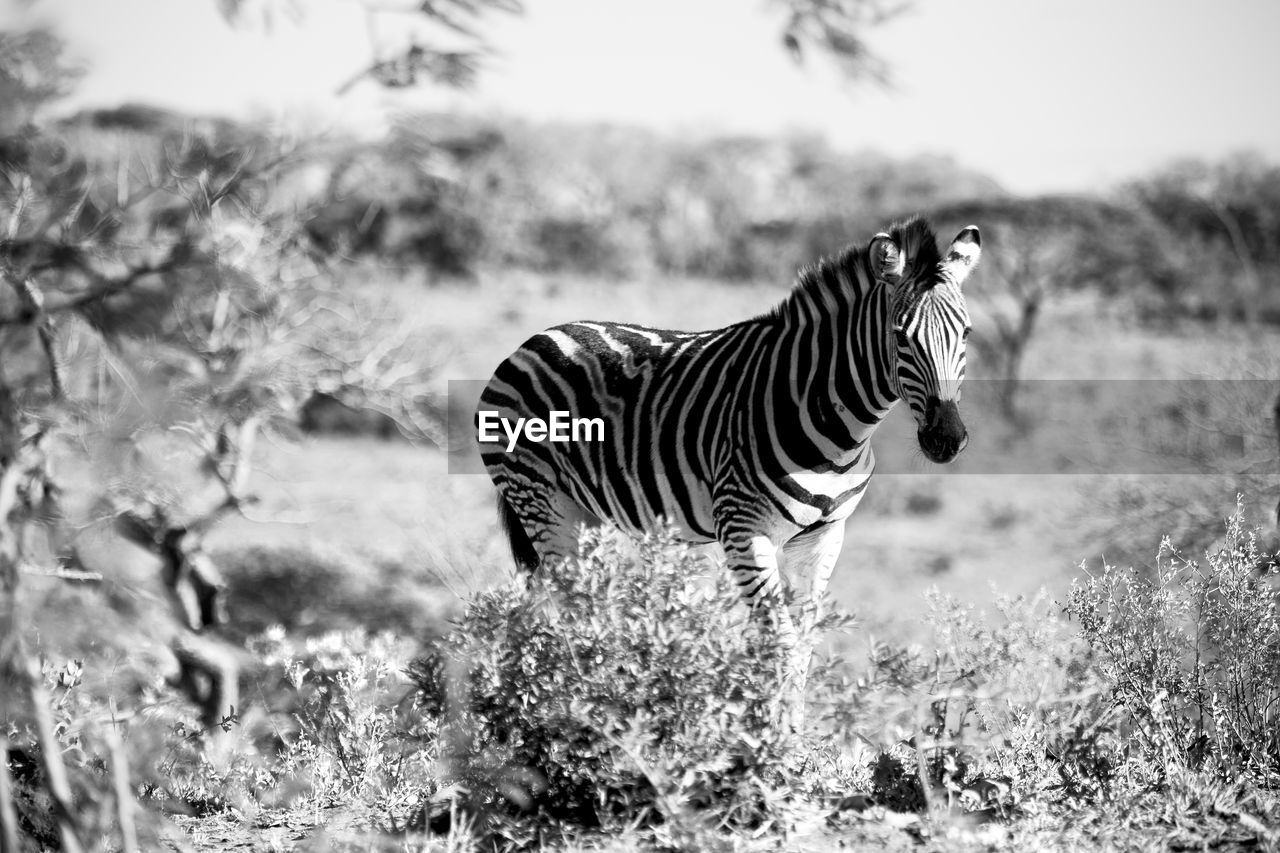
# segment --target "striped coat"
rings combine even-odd
[[[497,488],[517,561],[531,569],[546,559],[575,553],[575,527],[607,520],[634,534],[648,531],[665,518],[692,542],[719,541],[745,601],[777,627],[781,641],[793,645],[796,631],[782,602],[777,550],[786,544],[793,581],[806,580],[812,600],[820,598],[842,544],[843,523],[863,496],[876,462],[869,439],[895,403],[905,397],[916,420],[921,450],[936,462],[950,461],[968,440],[957,409],[969,321],[961,286],[980,254],[977,228],[964,229],[942,253],[928,224],[917,218],[802,271],[792,293],[769,313],[713,331],[677,332],[609,322],[584,321],[559,325],[531,337],[499,366],[481,396],[479,411],[491,418],[551,418],[556,411],[603,424],[603,441],[482,443],[482,458]]]

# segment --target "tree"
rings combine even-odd
[[[522,14],[523,0],[356,0],[370,18],[370,33],[376,20],[384,18],[397,20],[397,29],[408,28],[413,34],[405,46],[393,48],[377,43],[373,45],[377,58],[370,65],[353,73],[338,91],[344,91],[367,78],[387,87],[398,88],[430,83],[463,88],[473,83],[490,49],[481,28],[490,14]],[[826,56],[850,79],[888,80],[888,65],[869,49],[864,32],[903,13],[912,4],[902,0],[770,0],[781,16],[780,44],[799,63],[813,54]],[[217,0],[219,10],[230,23],[243,23],[256,18],[269,28],[279,13],[280,0]],[[304,3],[294,0],[282,10],[294,18],[305,14]]]
[[[329,373],[354,381],[408,433],[426,434],[435,426],[417,417],[422,374],[431,364],[409,352],[412,343],[393,337],[370,342],[335,337],[316,316],[337,300],[325,277],[328,262],[305,237],[305,220],[290,202],[279,202],[279,185],[307,153],[250,126],[222,120],[180,118],[148,107],[92,111],[56,122],[39,119],[45,106],[63,90],[55,40],[6,37],[0,48],[17,53],[41,45],[40,64],[0,54],[0,68],[33,67],[39,74],[9,76],[12,96],[34,120],[0,136],[0,679],[0,700],[20,748],[42,757],[64,849],[76,849],[87,805],[69,803],[56,727],[50,724],[44,676],[29,645],[39,637],[41,655],[75,642],[74,631],[61,630],[54,578],[100,594],[81,612],[98,646],[118,646],[129,667],[159,669],[160,663],[140,649],[166,647],[178,664],[174,685],[195,707],[207,733],[232,724],[238,711],[236,656],[215,632],[226,618],[220,572],[202,544],[206,534],[228,515],[252,513],[255,499],[248,489],[254,445],[262,433],[290,434],[300,399]],[[136,685],[111,692],[124,714],[143,701],[144,672]],[[79,783],[94,784],[91,755],[79,752]]]
[[[0,134],[11,135],[34,121],[38,112],[46,105],[69,92],[81,72],[76,68],[66,65],[62,59],[63,46],[61,40],[46,28],[26,31],[0,33],[0,103],[6,107],[0,115]]]
[[[984,358],[994,362],[1002,411],[1012,421],[1018,421],[1017,401],[1025,357],[1045,308],[1059,295],[1088,286],[1110,296],[1147,288],[1166,293],[1174,288],[1179,275],[1170,257],[1167,234],[1140,210],[1091,198],[1068,196],[1042,196],[1029,198],[1003,197],[962,202],[935,209],[933,216],[937,223],[979,224],[986,244],[979,278],[969,287],[970,298],[984,307],[990,327],[976,327],[972,340]]]
[[[786,17],[782,32],[782,44],[798,63],[814,51],[826,55],[851,79],[869,78],[881,82],[888,81],[888,68],[886,63],[870,51],[863,34],[866,30],[883,23],[902,13],[911,5],[907,2],[886,2],[882,0],[773,0],[772,6],[781,7]]]
[[[1184,278],[1188,291],[1174,294],[1183,309],[1213,315],[1226,314],[1252,321],[1264,317],[1273,322],[1280,319],[1280,168],[1253,154],[1239,154],[1215,163],[1191,160],[1177,163],[1127,187],[1124,194],[1177,237],[1182,247],[1182,261],[1190,273]]]
[[[489,47],[479,28],[490,13],[519,14],[524,8],[520,0],[357,0],[369,19],[368,30],[372,39],[376,22],[381,19],[395,19],[398,30],[410,32],[407,45],[392,48],[374,41],[375,60],[367,66],[354,72],[339,89],[340,94],[366,78],[388,88],[400,88],[429,83],[462,88],[473,83]],[[279,12],[276,0],[217,0],[219,10],[230,23],[246,23],[256,18],[269,28]],[[304,4],[295,0],[283,11],[291,17],[302,17],[305,13]]]

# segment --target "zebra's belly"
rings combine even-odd
[[[642,535],[669,526],[680,540],[701,543],[715,541],[712,494],[710,484],[698,481],[676,481],[658,465],[648,470],[634,472],[620,481],[609,478],[592,478],[588,480],[575,475],[577,471],[561,469],[562,483],[581,507],[602,520],[610,522],[631,535]]]
[[[696,478],[681,478],[661,464],[647,465],[621,478],[582,478],[580,465],[566,464],[560,470],[562,487],[587,511],[633,535],[642,535],[668,524],[682,540],[698,543],[717,541],[714,510],[718,499],[723,504],[741,503],[740,512],[755,520],[763,534],[780,543],[815,525],[843,521],[855,510],[871,477],[875,459],[868,454],[866,465],[844,473],[804,472],[788,476],[785,483],[764,480],[734,496],[718,493],[716,484]]]

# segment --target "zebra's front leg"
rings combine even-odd
[[[730,531],[722,535],[721,543],[726,555],[727,564],[741,598],[748,606],[752,615],[771,631],[781,649],[790,652],[796,645],[796,631],[785,602],[777,559],[777,548],[768,536],[744,531],[737,533]]]
[[[788,714],[795,706],[794,668],[790,664],[796,646],[797,634],[784,598],[777,560],[777,548],[768,536],[744,530],[735,532],[731,529],[722,532],[721,542],[726,554],[727,564],[742,599],[748,604],[752,615],[765,629],[765,634],[773,638],[785,668],[783,688],[770,704],[770,715],[782,726],[795,728]]]
[[[793,704],[788,714],[797,730],[803,727],[808,674],[817,642],[816,627],[823,614],[823,602],[828,584],[842,548],[844,536],[844,519],[805,530],[785,545],[788,573],[795,599],[799,607],[799,622],[797,642],[793,649],[790,664],[795,689],[790,699]]]

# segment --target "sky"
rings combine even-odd
[[[390,112],[420,108],[450,108],[560,121],[630,123],[677,133],[819,133],[844,150],[874,149],[895,155],[936,154],[986,173],[1016,192],[1098,191],[1182,157],[1216,157],[1248,149],[1280,162],[1280,1],[1263,0],[917,0],[908,12],[866,33],[870,46],[890,66],[891,86],[850,82],[817,56],[798,67],[779,46],[779,8],[766,0],[526,0],[524,16],[492,18],[487,33],[494,50],[476,88],[465,93],[424,90],[388,92],[367,81],[339,97],[336,90],[375,54],[406,36],[402,15],[368,15],[358,0],[253,0],[247,20],[232,28],[218,15],[216,0],[0,0],[0,26],[47,22],[58,30],[87,71],[69,106],[101,106],[128,101],[292,122],[377,132]]]

